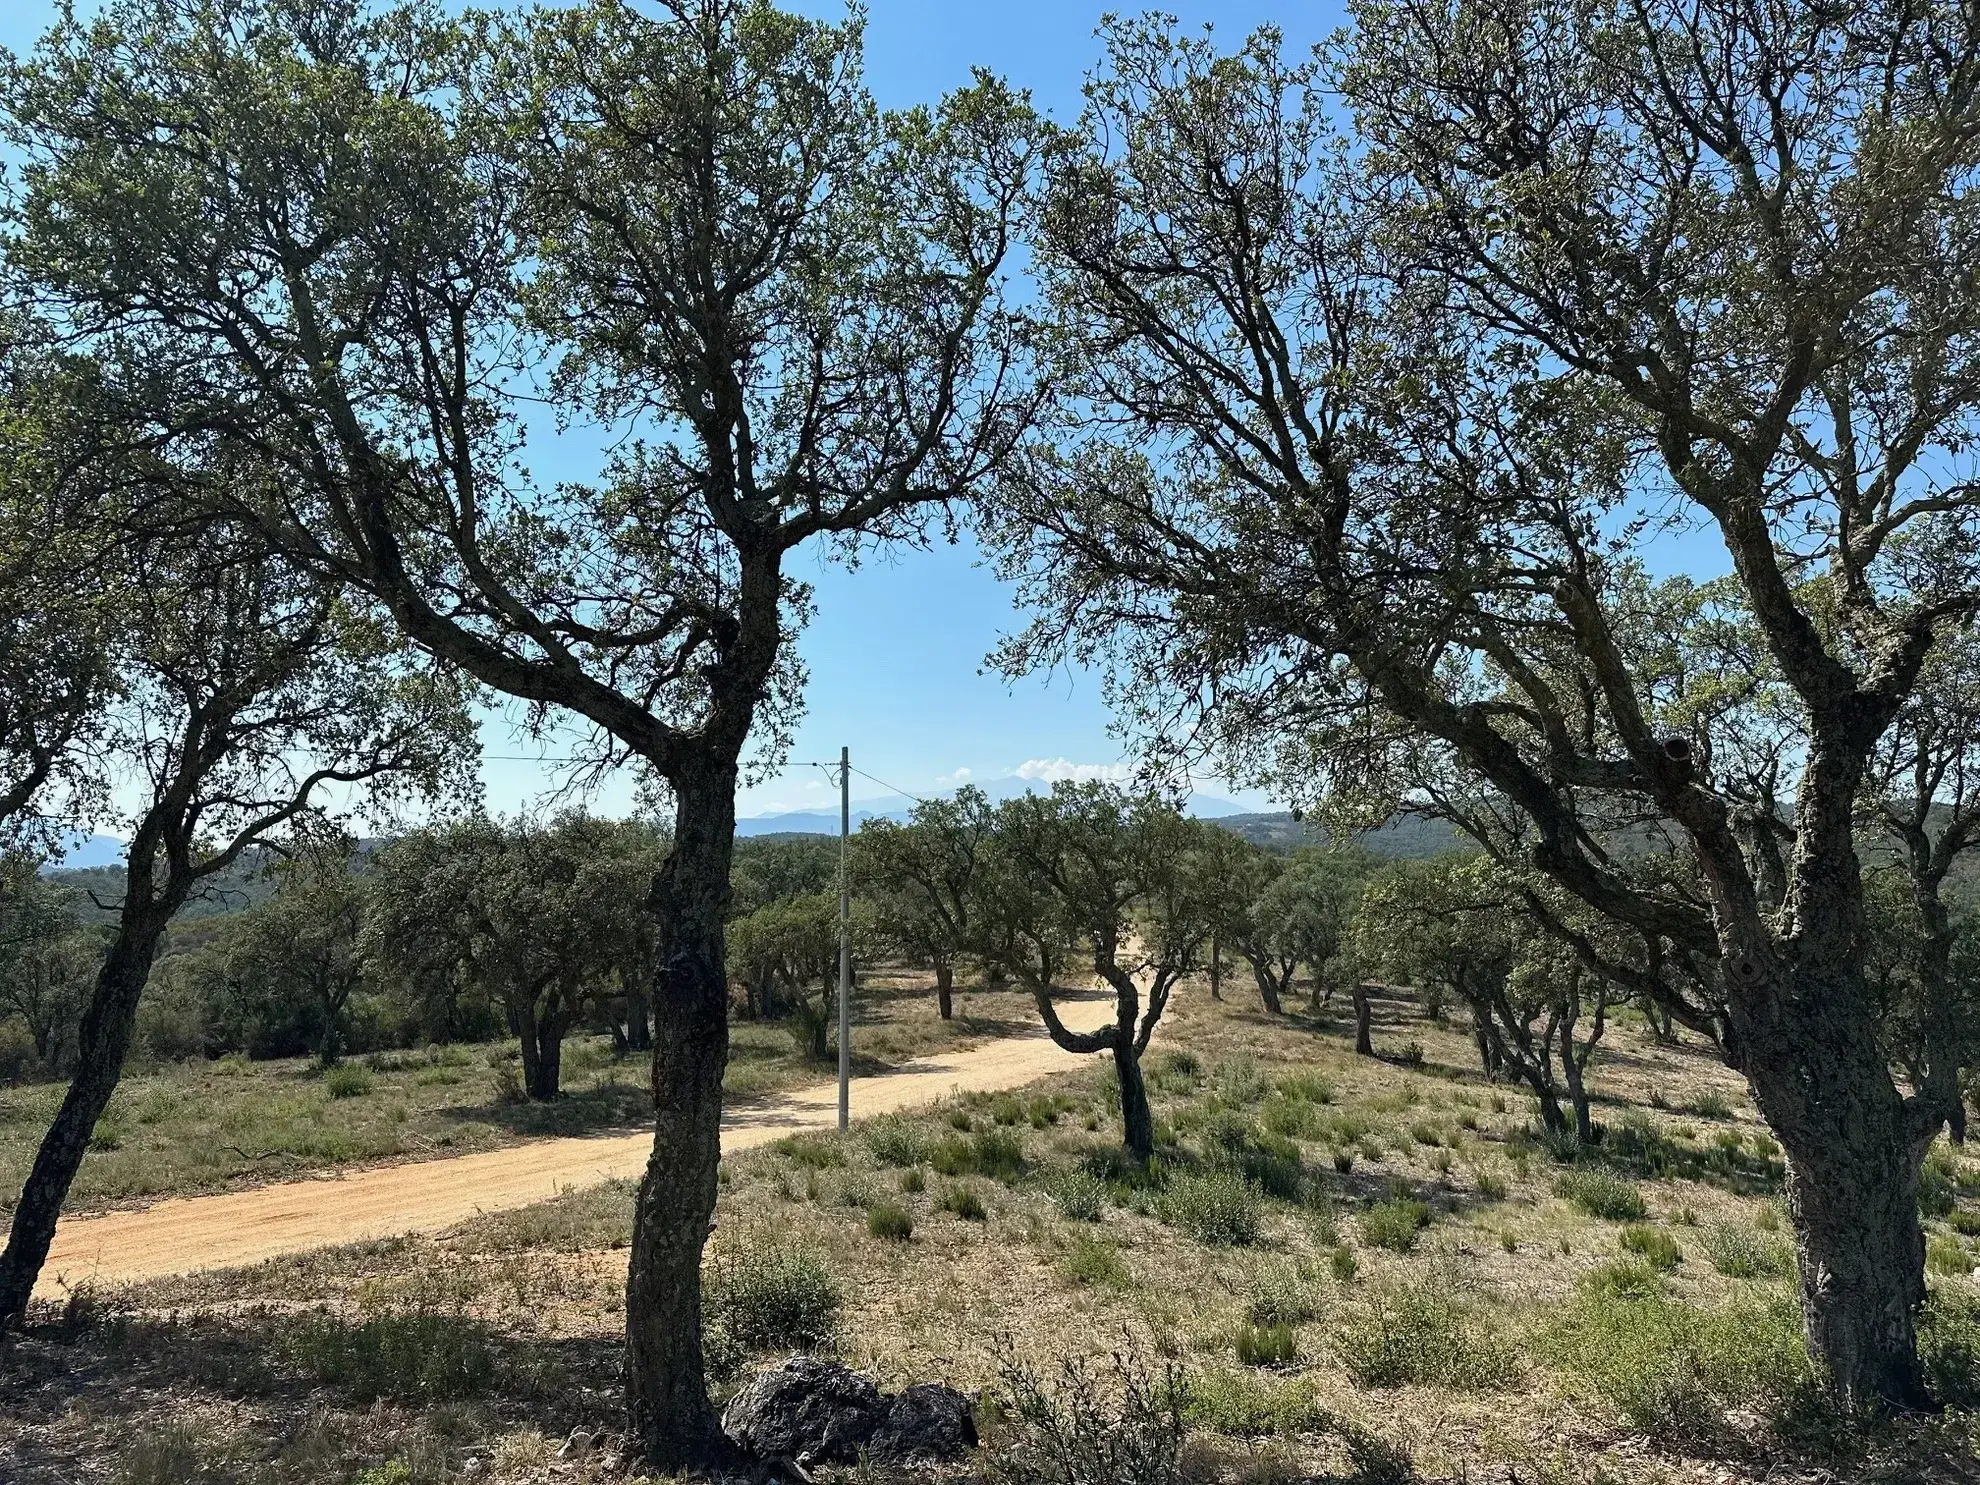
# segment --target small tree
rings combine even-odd
[[[1049,796],[1022,794],[999,807],[978,881],[974,936],[983,957],[1001,966],[1031,992],[1050,1036],[1067,1052],[1110,1052],[1119,1084],[1125,1145],[1141,1159],[1153,1154],[1153,1122],[1139,1062],[1179,980],[1199,967],[1213,927],[1214,900],[1208,867],[1217,859],[1202,833],[1217,828],[1190,821],[1158,797],[1129,795],[1105,783],[1060,781]],[[1089,1033],[1072,1032],[1062,1021],[1056,1003],[1065,976],[1083,962],[1114,993],[1113,1022]]]
[[[349,1003],[367,978],[361,947],[368,904],[364,885],[352,870],[353,841],[340,832],[303,840],[273,871],[278,883],[274,895],[243,914],[227,937],[224,972],[235,994],[309,1037],[320,1067],[337,1063],[347,1047]]]
[[[853,871],[861,890],[874,896],[880,931],[902,950],[933,967],[940,1017],[951,1020],[955,961],[969,944],[972,885],[985,838],[992,827],[993,815],[987,798],[974,786],[964,786],[952,799],[920,801],[905,826],[878,817],[865,822],[854,842]]]
[[[42,1071],[56,1075],[67,1068],[78,1023],[103,946],[100,934],[84,926],[77,911],[74,890],[36,875],[31,866],[16,875],[16,885],[0,895],[0,1013],[11,1013],[26,1029]]]

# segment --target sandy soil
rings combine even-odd
[[[558,1192],[640,1174],[652,1145],[651,1133],[557,1139],[469,1155],[278,1183],[235,1193],[167,1200],[142,1210],[63,1218],[37,1288],[37,1297],[58,1298],[83,1284],[119,1284],[203,1269],[239,1266],[300,1250],[446,1228],[480,1213],[546,1201]],[[1040,1028],[953,1054],[914,1062],[883,1075],[853,1080],[850,1113],[858,1119],[931,1102],[957,1092],[1012,1088],[1074,1066],[1080,1059],[1059,1050]],[[724,1152],[748,1149],[806,1129],[836,1125],[837,1085],[827,1083],[776,1094],[724,1113]],[[1095,995],[1062,1001],[1062,1018],[1075,1030],[1097,1027],[1110,1017],[1111,1000]]]

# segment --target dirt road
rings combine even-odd
[[[201,1269],[233,1267],[316,1247],[445,1228],[479,1213],[545,1201],[564,1190],[640,1174],[652,1145],[650,1133],[550,1140],[477,1154],[294,1181],[226,1194],[166,1200],[144,1210],[63,1218],[35,1293],[57,1299],[79,1284],[118,1284]],[[856,1119],[935,1101],[953,1092],[1008,1089],[1075,1066],[1082,1060],[1059,1050],[1040,1028],[945,1056],[925,1059],[883,1075],[854,1080],[850,1107]],[[798,1131],[836,1125],[837,1086],[829,1083],[790,1091],[725,1115],[724,1152],[749,1149]],[[1065,1002],[1062,1016],[1076,1030],[1100,1025],[1112,1007],[1098,997]]]

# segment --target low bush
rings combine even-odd
[[[1051,1192],[1054,1203],[1061,1217],[1068,1221],[1097,1222],[1103,1217],[1107,1202],[1107,1188],[1101,1179],[1087,1170],[1073,1168],[1061,1172],[1052,1183]]]
[[[1238,1361],[1247,1366],[1285,1365],[1295,1358],[1297,1350],[1293,1327],[1286,1324],[1244,1324],[1235,1335],[1234,1348]]]
[[[1928,1390],[1936,1401],[1947,1407],[1980,1408],[1980,1298],[1941,1284],[1930,1291],[1918,1319],[1918,1348]]]
[[[1629,1258],[1600,1265],[1584,1277],[1584,1283],[1607,1294],[1625,1298],[1639,1298],[1665,1293],[1666,1287],[1660,1270],[1639,1258]]]
[[[1638,1255],[1653,1268],[1661,1272],[1673,1271],[1682,1261],[1682,1253],[1677,1241],[1665,1230],[1642,1224],[1633,1224],[1624,1228],[1619,1239],[1622,1250]]]
[[[883,1166],[912,1167],[928,1161],[931,1141],[927,1131],[918,1121],[899,1115],[887,1115],[873,1121],[865,1130],[866,1141],[874,1156]]]
[[[1383,1388],[1410,1384],[1442,1386],[1457,1390],[1489,1390],[1514,1384],[1520,1371],[1514,1348],[1491,1330],[1484,1314],[1458,1297],[1447,1275],[1400,1285],[1385,1286],[1371,1292],[1337,1335],[1336,1349],[1351,1380],[1363,1388]]]
[[[285,1358],[323,1384],[344,1392],[355,1402],[449,1400],[483,1395],[494,1383],[497,1369],[495,1354],[484,1325],[458,1313],[423,1308],[351,1321],[323,1313],[296,1317],[282,1330],[280,1345]]]
[[[1223,1169],[1183,1172],[1170,1180],[1157,1205],[1161,1220],[1190,1234],[1201,1242],[1219,1246],[1244,1246],[1257,1241],[1261,1226],[1261,1204],[1258,1192],[1236,1173]]]
[[[1004,1129],[994,1128],[977,1132],[973,1139],[972,1159],[974,1168],[978,1173],[1000,1181],[1014,1180],[1021,1172],[1023,1161],[1022,1141],[1016,1134]]]
[[[807,1135],[794,1135],[777,1142],[772,1148],[782,1157],[801,1167],[812,1169],[824,1169],[843,1165],[845,1160],[844,1150],[836,1140]]]
[[[1781,1277],[1794,1271],[1792,1249],[1783,1241],[1768,1238],[1749,1228],[1730,1223],[1716,1223],[1702,1230],[1701,1242],[1715,1269],[1728,1277],[1754,1279]]]
[[[987,1208],[974,1188],[967,1185],[957,1184],[946,1188],[941,1194],[936,1203],[938,1209],[952,1214],[965,1221],[986,1221],[988,1215]]]
[[[867,1225],[870,1236],[883,1240],[904,1242],[910,1240],[913,1230],[912,1216],[904,1207],[893,1203],[875,1203],[867,1210]]]
[[[1949,1152],[1942,1147],[1932,1150],[1921,1167],[1917,1202],[1922,1215],[1941,1218],[1950,1216],[1956,1208],[1957,1182],[1957,1163]]]
[[[1310,1432],[1327,1421],[1310,1387],[1293,1378],[1276,1379],[1224,1365],[1208,1368],[1189,1377],[1184,1390],[1183,1415],[1192,1427],[1231,1437],[1250,1439]]]
[[[712,1351],[729,1361],[739,1361],[748,1354],[771,1350],[819,1348],[830,1342],[836,1331],[841,1304],[839,1289],[819,1256],[808,1248],[781,1242],[758,1244],[743,1242],[718,1254],[703,1289]]]
[[[1366,1245],[1406,1254],[1415,1248],[1419,1235],[1431,1222],[1431,1209],[1422,1201],[1399,1195],[1369,1206],[1360,1216],[1359,1227],[1362,1240]]]
[[[1104,1370],[1075,1355],[1066,1356],[1048,1373],[1007,1346],[1000,1358],[995,1402],[1005,1428],[988,1462],[988,1476],[999,1485],[1178,1485],[1186,1426],[1182,1411],[1185,1391],[1173,1368],[1153,1375],[1132,1352],[1116,1353]]]
[[[1061,1256],[1061,1268],[1075,1284],[1121,1289],[1132,1287],[1132,1276],[1117,1246],[1110,1242],[1082,1234],[1074,1237]]]
[[[1287,1099],[1320,1105],[1330,1104],[1334,1097],[1333,1086],[1319,1075],[1312,1073],[1298,1073],[1281,1078],[1277,1085],[1278,1091]]]
[[[1702,1437],[1721,1432],[1728,1408],[1778,1409],[1813,1380],[1796,1305],[1785,1294],[1709,1310],[1674,1300],[1660,1288],[1628,1293],[1613,1285],[1587,1281],[1541,1342],[1572,1390],[1607,1403],[1630,1428],[1660,1439]]]
[[[1322,1296],[1316,1275],[1306,1262],[1293,1263],[1280,1261],[1263,1265],[1252,1275],[1247,1294],[1245,1316],[1251,1326],[1288,1326],[1302,1324],[1318,1318],[1322,1311]]]
[[[1492,1169],[1481,1167],[1475,1171],[1475,1180],[1478,1192],[1484,1198],[1495,1201],[1504,1200],[1509,1193],[1509,1184],[1503,1175]]]
[[[902,1169],[899,1180],[899,1189],[905,1194],[917,1194],[926,1189],[926,1176],[919,1166]]]
[[[333,1099],[341,1099],[364,1096],[373,1090],[374,1080],[371,1074],[362,1066],[350,1063],[340,1063],[328,1069],[324,1075],[323,1083],[328,1096]]]
[[[1708,1091],[1695,1097],[1685,1105],[1685,1110],[1695,1116],[1718,1120],[1730,1119],[1734,1113],[1733,1105],[1725,1096],[1713,1091]]]
[[[1612,1171],[1597,1166],[1568,1171],[1556,1183],[1555,1192],[1585,1214],[1603,1220],[1635,1222],[1644,1218],[1647,1210],[1641,1194],[1629,1180]]]
[[[1928,1272],[1946,1276],[1965,1276],[1976,1265],[1964,1246],[1956,1237],[1933,1235],[1928,1239],[1926,1253],[1926,1268]]]

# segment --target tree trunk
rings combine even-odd
[[[1119,1084],[1125,1146],[1140,1160],[1147,1161],[1154,1153],[1152,1114],[1142,1073],[1131,1035],[1122,1035],[1112,1049]]]
[[[525,1056],[525,1091],[533,1101],[552,1102],[560,1096],[561,1050],[563,1029],[557,1016],[537,1020],[532,1035],[525,1037],[525,1046],[534,1045],[535,1052],[533,1068],[529,1057]]]
[[[1850,1407],[1886,1402],[1917,1408],[1928,1404],[1916,1352],[1915,1315],[1924,1298],[1924,1240],[1917,1207],[1919,1172],[1931,1135],[1914,1129],[1888,1073],[1867,1013],[1849,1015],[1847,987],[1795,984],[1794,993],[1770,997],[1768,1025],[1745,1028],[1739,1042],[1744,1070],[1757,1103],[1788,1156],[1787,1191],[1796,1239],[1804,1329],[1812,1352],[1824,1363],[1836,1394]]]
[[[1252,965],[1263,1005],[1268,1013],[1275,1016],[1283,1013],[1278,985],[1269,964],[1262,960],[1254,959]]]
[[[723,933],[733,841],[735,771],[732,764],[674,778],[677,805],[675,843],[653,889],[662,947],[653,998],[655,1143],[636,1198],[627,1283],[626,1391],[630,1428],[648,1462],[666,1472],[724,1463],[732,1455],[706,1391],[702,1351],[701,1262],[716,1203],[723,1079],[728,1049],[727,991]]]
[[[651,1049],[652,1043],[648,992],[643,988],[632,988],[633,982],[629,980],[626,995],[627,1038],[630,1050],[640,1053]]]
[[[1209,987],[1211,996],[1214,1001],[1222,1002],[1221,983],[1221,948],[1219,936],[1213,933],[1210,940]]]
[[[131,907],[101,966],[79,1030],[76,1070],[62,1103],[41,1142],[16,1206],[6,1249],[0,1253],[0,1332],[17,1328],[24,1317],[69,1190],[78,1171],[97,1122],[115,1090],[130,1046],[137,1006],[163,932],[177,903],[151,905],[148,880],[129,883],[127,894],[144,893],[145,905]]]
[[[1352,991],[1356,1028],[1356,1041],[1355,1050],[1358,1055],[1373,1056],[1372,1033],[1372,1009],[1365,985],[1357,979]]]
[[[953,965],[948,959],[936,959],[935,966],[937,1001],[940,1018],[945,1021],[953,1019]]]

